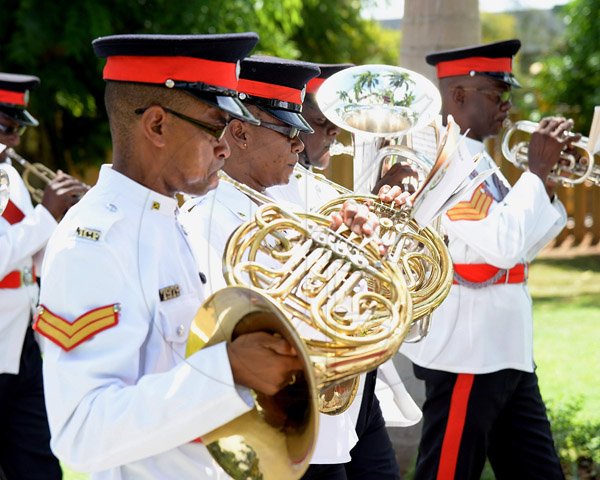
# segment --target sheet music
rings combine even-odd
[[[434,219],[456,203],[470,188],[474,189],[486,177],[493,173],[493,169],[482,173],[477,176],[478,183],[467,180],[483,156],[479,154],[473,157],[469,151],[464,140],[466,135],[460,136],[460,128],[449,115],[447,129],[441,140],[438,156],[430,174],[414,196],[412,216],[422,227],[429,225]]]

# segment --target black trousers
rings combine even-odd
[[[301,480],[400,480],[400,474],[393,447],[387,432],[378,399],[375,394],[376,369],[366,375],[364,393],[361,403],[356,429],[358,441],[351,451],[351,461],[346,464],[312,464]]]
[[[427,369],[414,365],[415,376],[425,381],[426,399],[423,408],[424,421],[414,480],[476,480],[480,478],[487,457],[498,480],[560,480],[564,478],[555,449],[545,407],[540,393],[536,374],[509,369],[487,374],[457,374]]]
[[[32,329],[28,328],[24,342],[18,375],[0,374],[0,468],[8,480],[47,480],[62,479],[61,465],[50,451],[50,435],[44,399],[42,376],[42,362],[39,348],[34,338]]]

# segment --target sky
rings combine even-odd
[[[500,12],[509,10],[526,9],[549,9],[556,5],[562,5],[569,2],[567,0],[479,0],[480,12]],[[399,18],[403,16],[404,0],[376,0],[378,6],[375,8],[364,11],[364,16],[376,19],[386,19]]]

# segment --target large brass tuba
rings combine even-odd
[[[300,354],[305,364],[304,374],[278,396],[283,405],[289,405],[292,421],[282,427],[270,421],[269,408],[261,406],[260,396],[255,410],[203,437],[214,457],[234,478],[294,479],[300,477],[309,463],[317,428],[317,412],[336,414],[346,409],[355,398],[358,375],[373,369],[394,355],[410,327],[411,301],[399,269],[393,264],[381,260],[376,242],[353,234],[345,227],[336,232],[328,229],[329,219],[322,216],[284,210],[256,191],[222,174],[221,178],[230,182],[261,205],[253,219],[241,225],[229,238],[223,258],[225,279],[229,287],[215,293],[194,319],[188,342],[188,356],[208,344],[230,339],[237,334],[257,330],[275,331],[286,337]],[[245,467],[243,472],[236,471],[241,465]]]
[[[419,183],[427,177],[435,160],[437,145],[437,131],[434,121],[441,107],[441,97],[436,87],[424,77],[407,69],[382,65],[367,65],[346,69],[333,75],[322,84],[317,93],[317,103],[329,120],[353,134],[354,152],[354,190],[322,206],[318,213],[326,215],[339,208],[344,201],[350,198],[360,202],[371,202],[391,246],[388,258],[400,265],[413,300],[413,331],[410,339],[417,342],[427,333],[429,326],[429,315],[446,298],[452,283],[452,263],[447,247],[438,232],[432,228],[421,229],[415,221],[411,220],[409,211],[381,203],[370,192],[387,168],[397,161],[406,163],[417,171]]]
[[[441,97],[438,90],[428,79],[417,73],[400,67],[384,65],[362,65],[340,71],[328,78],[320,87],[316,95],[317,102],[324,115],[337,126],[352,133],[354,150],[353,157],[353,191],[359,193],[370,193],[386,168],[396,162],[407,163],[416,169],[420,175],[427,175],[435,159],[435,146],[433,152],[410,148],[412,134],[431,127],[441,110]],[[432,129],[435,144],[436,131]]]
[[[583,137],[578,141],[572,144],[578,155],[573,155],[566,151],[562,153],[560,159],[551,175],[549,175],[549,179],[561,185],[571,187],[582,183],[587,180],[596,185],[600,184],[598,176],[599,169],[594,163],[594,157],[587,137]],[[528,149],[530,136],[538,128],[538,123],[530,121],[522,120],[509,125],[502,138],[502,152],[506,159],[522,170],[528,170]]]

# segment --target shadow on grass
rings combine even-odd
[[[562,259],[558,258],[546,258],[536,259],[534,263],[536,265],[546,265],[567,270],[582,271],[596,271],[600,272],[600,255],[591,255],[589,256],[583,256],[579,257]]]
[[[573,308],[574,307],[596,309],[600,309],[600,296],[591,294],[587,295],[579,295],[575,297],[561,296],[550,296],[546,295],[533,297],[533,302],[536,307],[548,306]]]

